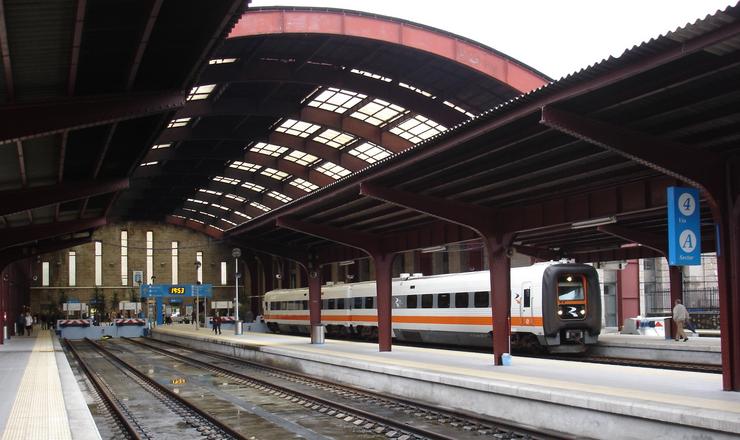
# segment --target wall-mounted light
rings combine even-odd
[[[577,222],[572,223],[571,228],[574,229],[581,229],[595,227],[604,225],[617,223],[617,220],[615,216],[608,216],[610,217],[605,217],[593,219]]]
[[[446,246],[435,246],[431,247],[423,248],[419,251],[422,253],[428,253],[441,252],[446,251]]]
[[[275,274],[275,278],[278,280],[282,279],[282,275],[280,273],[276,273],[278,274]]]
[[[353,260],[345,260],[347,261],[342,261],[337,264],[340,266],[347,266],[355,264],[355,261]]]

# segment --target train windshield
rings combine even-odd
[[[583,278],[572,275],[563,275],[559,277],[558,284],[558,297],[560,301],[585,300],[585,291],[583,282]]]

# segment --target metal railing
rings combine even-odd
[[[714,287],[699,289],[686,289],[683,293],[683,303],[691,313],[719,313],[719,295],[718,288]],[[645,293],[646,312],[649,316],[671,314],[673,305],[670,300],[670,290],[661,290]]]

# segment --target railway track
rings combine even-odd
[[[583,362],[636,367],[666,369],[682,371],[709,373],[722,374],[722,367],[718,365],[688,363],[638,359],[620,358],[608,356],[590,356],[568,357],[564,356],[556,357],[548,354],[547,359],[562,360],[576,362]]]
[[[311,409],[320,414],[326,414],[343,419],[357,426],[389,438],[410,439],[466,439],[470,438],[531,439],[572,438],[566,434],[551,432],[543,432],[528,426],[517,426],[503,421],[480,418],[422,405],[417,402],[394,398],[320,380],[296,373],[213,352],[194,350],[182,345],[151,340],[144,341],[132,339],[124,339],[138,346],[234,379],[245,385],[269,393]]]
[[[224,439],[246,439],[246,437],[187,401],[130,365],[99,344],[86,339],[80,342],[67,342],[67,346],[76,359],[80,367],[92,383],[116,424],[121,428],[119,432],[124,438],[139,439],[180,438],[181,434],[198,438],[202,437],[215,440]],[[177,427],[168,426],[162,427],[164,419],[166,425],[173,425],[178,418],[180,422]],[[117,373],[104,375],[100,372],[108,370]],[[121,398],[122,393],[128,397]]]

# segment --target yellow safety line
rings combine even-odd
[[[460,375],[499,380],[537,386],[543,386],[574,391],[574,382],[505,373],[494,371],[485,371],[441,365],[396,359],[387,359],[380,356],[370,356],[359,354],[334,351],[329,352],[325,349],[285,343],[279,343],[271,344],[259,341],[250,341],[240,338],[226,337],[227,340],[251,343],[262,346],[285,346],[293,350],[342,357],[352,360],[361,360],[374,364],[401,365],[418,370],[432,371],[447,375]],[[630,399],[634,404],[636,400],[647,400],[675,405],[680,405],[740,413],[740,403],[729,401],[722,401],[710,399],[689,397],[673,394],[643,391],[634,389],[588,384],[579,384],[579,391],[586,393],[603,394]],[[185,331],[178,329],[168,329],[166,330],[198,335],[198,333]],[[335,343],[344,341],[331,341]]]
[[[17,393],[2,439],[7,440],[58,440],[71,439],[71,434],[51,337],[49,331],[42,330],[37,337]]]

